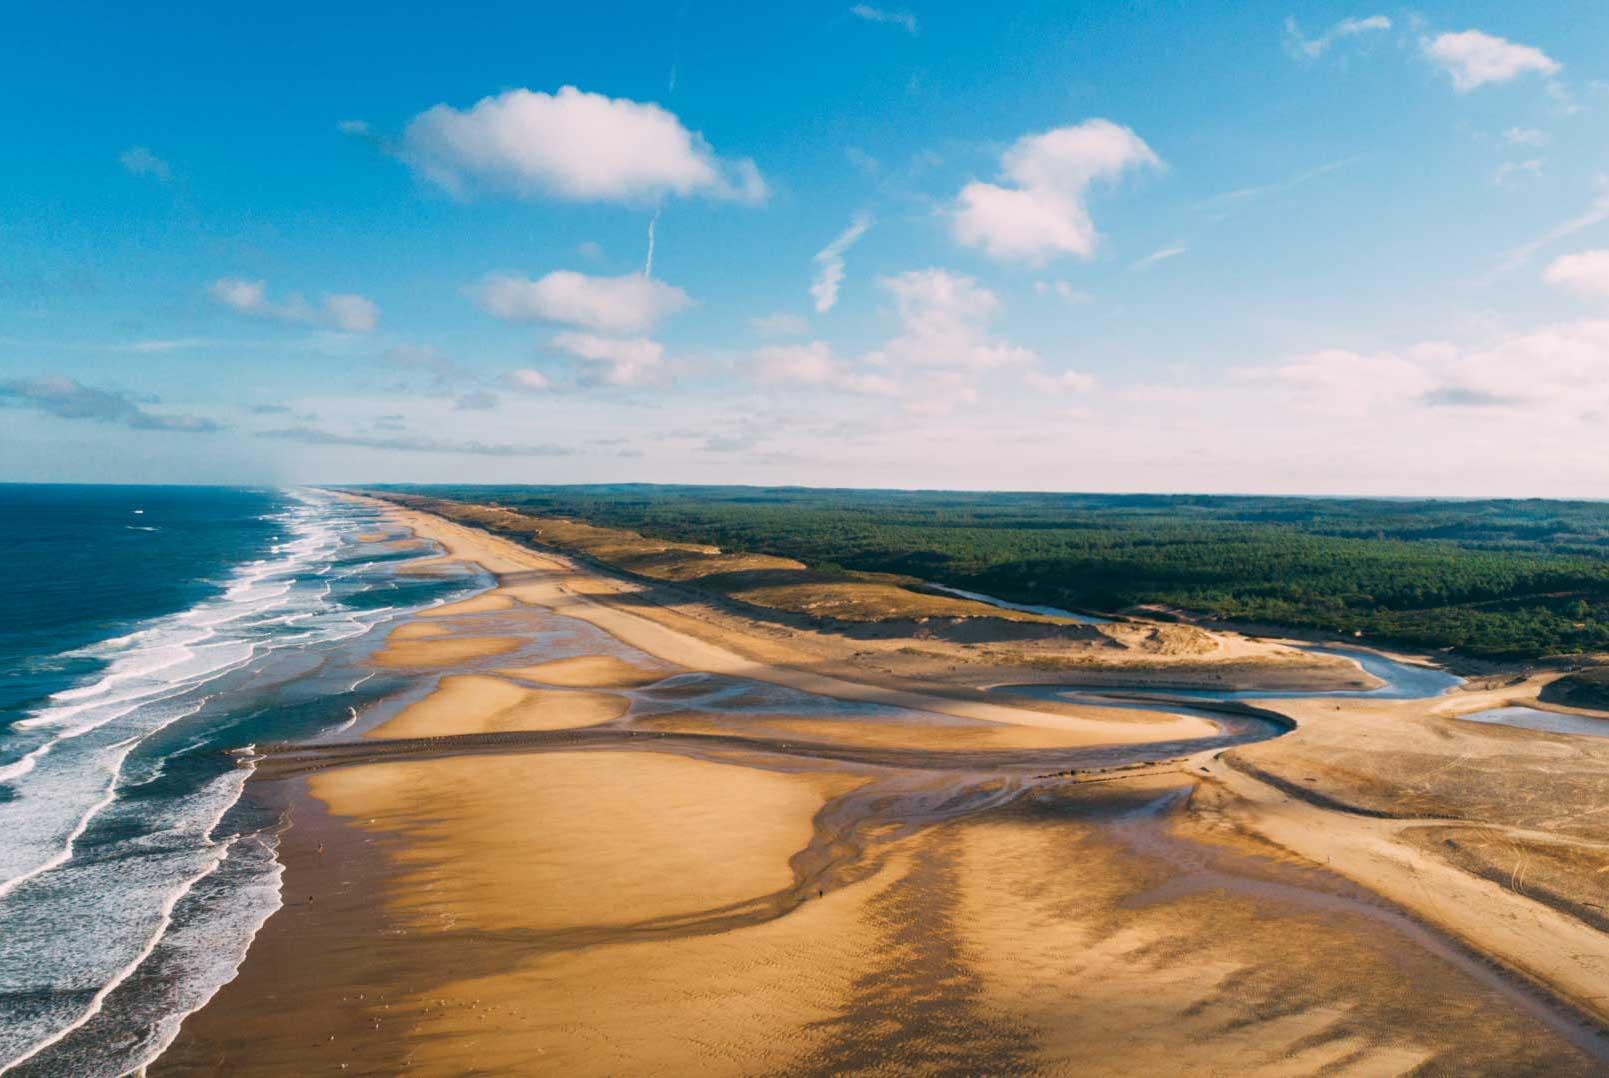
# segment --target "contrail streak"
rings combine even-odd
[[[655,245],[655,229],[662,209],[662,205],[657,207],[648,224],[647,239],[647,252],[643,276],[651,279]]]

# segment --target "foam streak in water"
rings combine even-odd
[[[144,1065],[171,1041],[181,1021],[233,975],[251,938],[278,904],[279,866],[255,808],[231,818],[253,764],[232,767],[212,751],[237,746],[229,731],[288,721],[318,724],[318,702],[372,677],[341,674],[338,686],[317,680],[339,643],[361,636],[402,608],[375,602],[396,562],[376,563],[366,572],[349,560],[374,512],[316,495],[295,495],[282,511],[270,515],[280,533],[270,554],[244,560],[208,599],[56,658],[100,661],[101,669],[57,692],[0,737],[0,864],[0,1028],[0,1073],[32,1060],[31,1067],[123,1073]]]

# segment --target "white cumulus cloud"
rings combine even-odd
[[[1071,254],[1086,259],[1092,256],[1099,238],[1085,201],[1088,189],[1094,181],[1115,179],[1133,168],[1161,166],[1159,158],[1134,131],[1104,119],[1092,120],[1019,139],[1003,156],[1001,166],[1004,184],[973,182],[961,189],[952,215],[955,237],[965,245],[979,247],[993,257],[1040,263],[1053,256]]]
[[[1544,275],[1547,282],[1587,297],[1609,299],[1609,249],[1596,249],[1560,256],[1547,267]]]
[[[1483,85],[1507,82],[1525,73],[1556,74],[1561,66],[1538,48],[1520,44],[1476,30],[1453,33],[1444,33],[1423,43],[1424,54],[1451,76],[1456,91],[1467,93]]]
[[[763,346],[752,352],[747,374],[763,384],[806,387],[870,397],[899,397],[908,413],[941,416],[959,404],[977,400],[976,381],[1001,368],[1032,369],[1037,362],[1035,352],[992,336],[991,325],[1003,309],[999,296],[970,277],[934,267],[883,278],[878,283],[892,297],[899,328],[881,346],[853,356],[841,355],[825,340]],[[1076,376],[1054,381],[1057,389],[1075,388]]]
[[[898,388],[892,379],[876,373],[858,372],[847,362],[836,355],[829,344],[818,340],[799,345],[780,345],[761,348],[753,353],[756,377],[764,383],[809,386],[837,389],[857,394],[887,396],[895,394]]]
[[[1502,337],[1476,348],[1429,340],[1401,350],[1364,354],[1342,349],[1330,349],[1299,356],[1274,365],[1237,370],[1238,381],[1278,388],[1290,405],[1320,413],[1365,417],[1376,423],[1381,412],[1405,408],[1437,411],[1476,408],[1529,414],[1536,419],[1569,422],[1588,415],[1602,415],[1609,406],[1609,320],[1586,320],[1542,326]]]
[[[505,320],[556,322],[609,333],[638,333],[648,330],[665,317],[685,309],[692,302],[685,291],[667,283],[636,274],[612,277],[594,276],[571,271],[554,271],[537,280],[511,275],[491,275],[468,291],[487,312]]]
[[[817,272],[810,289],[817,313],[825,313],[836,305],[841,284],[845,274],[845,254],[871,227],[872,221],[868,215],[862,214],[856,216],[848,227],[813,257]]]
[[[219,278],[208,289],[216,301],[240,313],[255,315],[267,314],[269,310],[266,282],[260,280],[252,281],[235,278]]]
[[[699,133],[689,131],[675,114],[657,105],[592,93],[567,85],[554,94],[518,89],[487,97],[464,111],[441,103],[415,117],[404,131],[399,154],[428,180],[459,195],[483,188],[523,196],[548,195],[576,201],[647,201],[668,195],[686,196],[696,194],[754,202],[764,200],[768,187],[751,160],[721,160]]]
[[[989,326],[1002,308],[998,296],[973,278],[934,268],[903,273],[880,282],[894,296],[902,331],[874,355],[874,362],[973,371],[1034,362],[1034,352],[990,337]]]
[[[329,320],[337,328],[347,332],[370,332],[377,328],[380,314],[379,307],[371,300],[359,294],[343,293],[324,296],[324,311]]]
[[[554,336],[550,343],[561,351],[594,364],[595,371],[583,380],[618,386],[640,386],[664,381],[667,373],[663,345],[659,342],[645,337],[623,338],[576,332],[564,332]]]

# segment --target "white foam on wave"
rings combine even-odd
[[[22,754],[0,768],[14,795],[0,804],[0,918],[10,924],[54,925],[56,918],[89,917],[101,927],[93,942],[64,931],[47,931],[29,948],[17,936],[12,961],[0,954],[0,967],[25,964],[1,979],[13,988],[16,974],[45,992],[70,984],[101,985],[77,1012],[40,1014],[0,1039],[0,1074],[60,1044],[93,1021],[98,1024],[65,1050],[75,1054],[98,1042],[100,1025],[144,1030],[119,1070],[141,1068],[170,1044],[181,1021],[233,977],[255,933],[277,907],[280,869],[267,836],[254,832],[217,839],[212,834],[239,797],[256,759],[249,755],[225,779],[177,798],[121,802],[119,794],[161,776],[173,751],[130,758],[153,735],[204,708],[203,686],[235,672],[245,677],[273,652],[350,639],[398,613],[396,606],[357,611],[329,602],[333,581],[358,575],[367,567],[331,575],[341,552],[368,521],[324,519],[328,503],[307,497],[279,517],[286,529],[276,555],[239,566],[217,596],[75,653],[107,664],[96,676],[57,694],[12,730],[6,750]],[[107,1011],[112,994],[160,948],[154,968],[164,971],[178,961],[183,971],[164,991],[163,1011],[124,992]],[[102,819],[109,835],[136,834],[144,837],[97,846],[94,858],[76,857],[82,838]],[[238,850],[230,870],[209,883],[175,929],[174,910]],[[128,861],[143,843],[160,839],[165,850],[149,861]],[[182,739],[188,752],[208,741],[199,733]]]
[[[115,756],[110,775],[100,798],[87,808],[66,836],[59,850],[45,861],[0,883],[0,899],[4,897],[23,884],[66,862],[71,858],[75,845],[88,828],[94,817],[115,799],[123,762],[140,738],[130,737],[111,746]]]
[[[114,781],[128,750],[74,753],[86,780],[77,798],[52,781],[51,798],[30,797],[29,781],[40,779],[39,766],[71,742],[113,727],[121,746],[129,735],[137,741],[181,718],[159,706],[249,662],[259,650],[293,642],[273,637],[273,628],[296,601],[296,577],[312,559],[331,556],[341,546],[341,531],[317,519],[318,503],[305,502],[285,515],[298,540],[283,560],[262,562],[239,571],[222,593],[180,613],[158,619],[96,647],[76,649],[83,654],[101,653],[108,665],[91,681],[53,694],[40,709],[14,725],[11,732],[48,731],[38,742],[15,738],[8,748],[21,754],[0,767],[0,780],[12,785],[15,797],[0,804],[0,826],[7,827],[8,841],[0,856],[0,897],[71,856],[71,843],[106,802],[105,783]],[[368,623],[343,616],[331,620],[329,638],[345,639],[367,629]],[[322,584],[308,598],[317,608],[329,594]],[[233,623],[236,630],[221,637],[217,626]],[[321,634],[313,631],[297,635],[299,644]]]
[[[350,729],[355,725],[359,718],[359,714],[356,708],[349,706],[348,709],[349,717],[343,722],[332,728],[331,733],[341,733]]]
[[[100,1014],[108,997],[133,975],[156,950],[172,923],[174,909],[203,880],[217,870],[241,836],[231,836],[219,842],[212,836],[224,815],[237,799],[250,770],[243,768],[229,795],[222,799],[211,824],[201,838],[209,849],[197,871],[183,880],[162,899],[157,910],[156,922],[138,951],[112,974],[94,994],[85,1008],[74,1020],[58,1029],[0,1067],[0,1074],[4,1074],[64,1040]]]
[[[156,1022],[136,1068],[141,1073],[173,1043],[186,1019],[207,1004],[223,986],[234,979],[263,926],[281,904],[284,869],[276,856],[277,844],[269,833],[243,836],[230,848],[228,856],[234,856],[247,842],[259,845],[257,857],[262,869],[253,875],[251,883],[232,894],[233,905],[238,914],[238,932],[228,941],[220,941],[208,935],[193,948],[211,961],[207,972],[198,974],[192,983],[193,994],[179,1006],[171,1009]],[[220,947],[227,947],[226,961],[218,962]]]

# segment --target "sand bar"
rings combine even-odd
[[[496,536],[427,514],[382,504],[416,532],[441,544],[451,558],[473,563],[500,577],[499,592],[591,623],[625,643],[682,668],[765,681],[824,696],[996,722],[1058,729],[1086,744],[1163,741],[1212,736],[1217,728],[1202,718],[1172,715],[1162,722],[1130,721],[1109,717],[1011,706],[974,699],[957,699],[842,678],[748,659],[721,645],[706,641],[663,621],[614,605],[610,600],[630,594],[629,587],[580,568],[567,558],[533,551]]]
[[[467,734],[529,730],[553,730],[587,726],[611,721],[626,713],[631,703],[626,697],[598,692],[554,692],[520,686],[501,678],[482,675],[454,675],[443,678],[436,691],[365,735],[372,738],[423,738]]]

